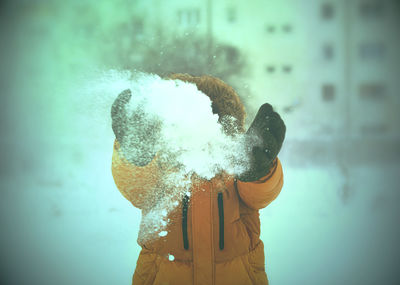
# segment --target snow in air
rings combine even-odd
[[[154,158],[160,168],[160,182],[157,189],[148,189],[149,193],[157,193],[149,201],[148,209],[143,212],[140,238],[148,238],[163,234],[168,224],[168,216],[170,212],[180,205],[185,194],[190,197],[192,190],[191,186],[194,178],[211,180],[216,174],[223,172],[233,175],[240,174],[248,169],[249,162],[243,134],[227,135],[223,130],[217,114],[213,114],[209,97],[197,89],[196,85],[178,80],[164,79],[152,74],[111,71],[99,81],[103,82],[101,92],[114,99],[123,91],[129,89],[132,95],[125,110],[131,119],[127,123],[127,130],[126,141],[121,145],[120,154],[129,160],[147,163],[149,159]],[[235,120],[231,116],[223,120]]]

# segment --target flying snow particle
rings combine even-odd
[[[175,258],[174,255],[169,254],[168,257],[169,261],[174,261]]]
[[[159,234],[159,236],[163,237],[167,235],[169,233],[166,231],[161,231]]]

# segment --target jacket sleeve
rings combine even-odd
[[[115,139],[112,160],[112,174],[117,187],[124,197],[132,203],[136,207],[142,209],[148,205],[158,181],[158,166],[155,158],[148,164],[142,167],[140,167],[130,163],[124,158],[119,150],[119,143]]]
[[[243,182],[237,179],[237,189],[240,197],[245,204],[249,207],[257,210],[265,207],[271,203],[279,194],[282,188],[283,184],[283,173],[281,163],[277,157],[272,168],[268,174],[257,181],[251,182]]]

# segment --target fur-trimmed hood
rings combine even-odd
[[[244,107],[238,95],[233,88],[221,80],[217,78],[208,75],[194,76],[187,74],[176,73],[168,76],[169,79],[176,79],[196,84],[197,88],[211,99],[212,103],[212,112],[219,115],[219,122],[223,125],[226,132],[231,134],[236,131],[240,132],[244,132],[244,124],[246,115]],[[232,117],[236,119],[234,125],[232,125],[232,121],[227,118]]]

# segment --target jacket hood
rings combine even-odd
[[[175,79],[196,84],[198,89],[209,97],[212,103],[212,112],[219,115],[219,121],[223,126],[226,133],[231,134],[239,132],[244,132],[244,125],[246,113],[245,112],[244,107],[239,97],[233,88],[221,80],[217,78],[208,75],[194,76],[188,74],[176,73],[168,76],[169,79]]]

